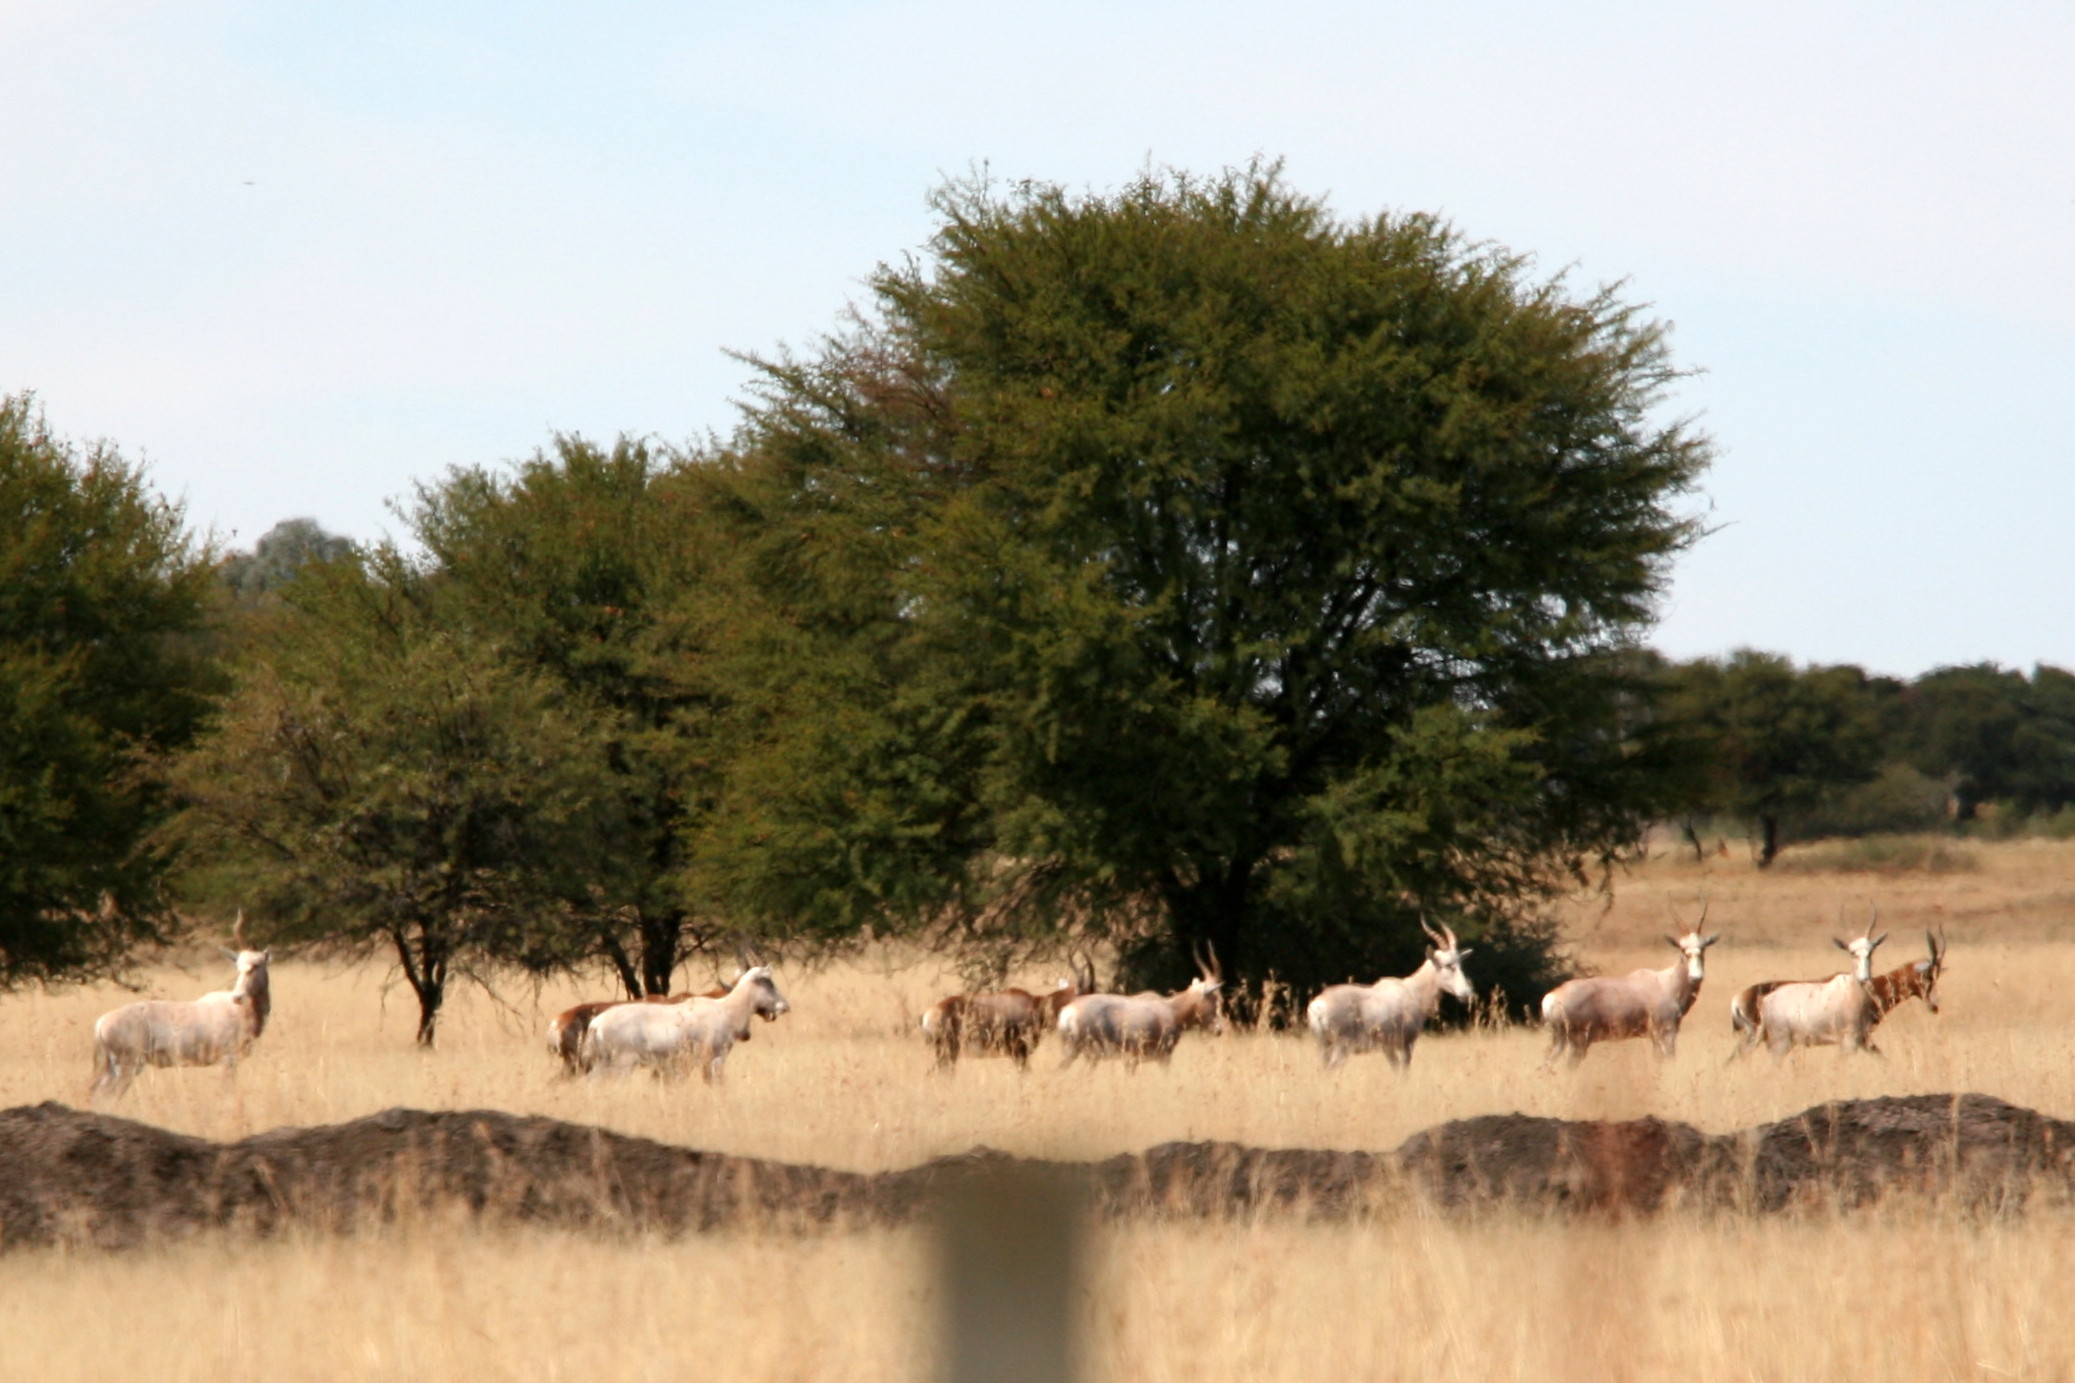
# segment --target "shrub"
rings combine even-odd
[[[1895,874],[1917,872],[1940,874],[1967,872],[1980,868],[1977,855],[1961,843],[1932,835],[1873,835],[1855,839],[1828,841],[1795,850],[1779,861],[1780,867],[1802,872],[1835,872]]]

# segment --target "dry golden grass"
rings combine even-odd
[[[1691,917],[1704,895],[1724,937],[1675,1062],[1660,1064],[1634,1042],[1596,1050],[1577,1073],[1540,1073],[1541,1036],[1524,1029],[1428,1038],[1405,1079],[1371,1058],[1328,1076],[1305,1041],[1266,1033],[1184,1041],[1170,1068],[1059,1070],[1049,1045],[1026,1078],[996,1060],[933,1076],[913,1016],[952,981],[926,958],[779,974],[796,1010],[733,1055],[725,1091],[690,1082],[557,1080],[542,1035],[548,1015],[594,990],[457,994],[433,1054],[411,1048],[412,1004],[377,968],[285,962],[275,970],[275,1023],[233,1082],[209,1071],[149,1071],[111,1112],[215,1138],[346,1119],[395,1105],[532,1112],[730,1152],[877,1170],[983,1144],[1031,1154],[1086,1157],[1198,1137],[1269,1145],[1381,1149],[1442,1120],[1512,1110],[1569,1117],[1663,1116],[1718,1132],[1782,1116],[1829,1098],[1976,1089],[2064,1117],[2075,1116],[2075,946],[2068,945],[2075,845],[2025,842],[1971,846],[1978,868],[1940,875],[1757,871],[1744,860],[1661,854],[1618,880],[1614,899],[1572,899],[1570,929],[1582,961],[1604,970],[1668,963],[1666,900]],[[2055,1311],[2075,1287],[2075,1227],[2056,1217],[1982,1227],[1921,1215],[1832,1222],[1458,1223],[1413,1213],[1359,1226],[1136,1227],[1101,1241],[1088,1299],[1092,1373],[1114,1379],[1296,1378],[1330,1370],[1368,1379],[2074,1377],[2075,1327]],[[339,1241],[188,1245],[114,1257],[41,1251],[0,1256],[0,1332],[8,1376],[204,1378],[677,1378],[713,1354],[746,1349],[748,1378],[912,1378],[928,1370],[930,1303],[914,1235],[723,1237],[670,1245],[421,1227]],[[1750,980],[1833,972],[1836,913],[1877,901],[1893,934],[1882,963],[1921,955],[1923,926],[1945,923],[1954,949],[1942,1017],[1910,1005],[1880,1029],[1886,1061],[1820,1051],[1728,1064],[1727,997]],[[108,988],[8,998],[0,1105],[82,1097],[93,1017],[129,995]],[[150,975],[152,992],[186,997],[224,983],[222,962]]]
[[[1461,1383],[1918,1379],[2075,1378],[2075,1317],[2063,1308],[2075,1279],[2075,1226],[2060,1216],[1985,1226],[1907,1220],[1591,1223],[1454,1223],[1413,1213],[1359,1226],[1140,1226],[1100,1237],[1080,1297],[1087,1376],[1116,1383],[1202,1383],[1325,1378]],[[936,1308],[920,1232],[765,1238],[733,1234],[664,1245],[423,1227],[385,1235],[235,1245],[218,1241],[112,1256],[37,1250],[0,1258],[0,1334],[7,1378],[152,1380],[167,1383],[326,1383],[343,1379],[536,1383],[665,1383],[690,1378],[906,1383],[933,1373]]]

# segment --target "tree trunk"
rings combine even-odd
[[[684,917],[682,910],[672,909],[660,914],[643,911],[636,916],[641,949],[641,978],[647,995],[666,995],[671,992],[674,974],[679,960]]]
[[[391,936],[406,978],[418,1000],[420,1012],[416,1035],[417,1045],[429,1049],[434,1046],[438,1015],[443,1002],[447,971],[446,947],[420,923],[415,948],[409,935],[403,930],[392,931]]]
[[[420,1013],[416,1036],[417,1045],[430,1050],[435,1044],[435,1028],[444,993],[444,981],[429,982],[418,990]]]
[[[628,999],[639,999],[643,994],[641,980],[630,957],[616,935],[606,933],[601,936],[601,949],[617,975]]]
[[[1704,862],[1706,854],[1703,844],[1693,823],[1689,820],[1683,825],[1683,833],[1685,838],[1690,844],[1694,851],[1697,863]]]
[[[1773,863],[1779,852],[1779,817],[1771,814],[1760,814],[1759,821],[1761,832],[1761,845],[1758,863],[1761,868],[1769,867]]]

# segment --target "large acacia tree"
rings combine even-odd
[[[925,254],[878,271],[854,325],[809,354],[768,361],[738,456],[789,497],[803,554],[783,580],[808,589],[837,538],[875,559],[844,613],[905,658],[899,716],[874,722],[907,750],[822,760],[861,780],[838,793],[806,773],[795,780],[834,805],[887,801],[885,765],[929,766],[982,816],[918,807],[902,827],[925,840],[954,840],[942,896],[967,899],[977,880],[1124,936],[1148,979],[1210,941],[1236,974],[1332,980],[1416,955],[1419,910],[1477,924],[1521,911],[1539,888],[1629,838],[1649,802],[1618,654],[1647,619],[1670,557],[1697,534],[1678,502],[1707,462],[1707,440],[1659,411],[1674,372],[1661,328],[1612,288],[1582,292],[1425,214],[1342,219],[1261,165],[1207,179],[1151,172],[1111,195],[961,181],[936,194],[940,225]],[[859,844],[830,829],[832,879]]]

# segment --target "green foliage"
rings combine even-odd
[[[1889,760],[1872,780],[1827,793],[1814,807],[1794,818],[1784,830],[1788,838],[1797,840],[1878,835],[1902,835],[1936,831],[1946,826],[1952,793],[1949,781],[1928,776],[1904,761]]]
[[[1706,745],[1711,771],[1702,799],[1692,805],[1757,822],[1760,833],[1760,865],[1768,865],[1777,857],[1787,824],[1811,813],[1835,793],[1873,779],[1880,761],[1881,731],[1880,692],[1862,670],[1849,666],[1796,668],[1787,658],[1741,649],[1724,660],[1702,659],[1669,670],[1665,703],[1667,717]]]
[[[289,591],[300,618],[277,628],[260,654],[247,663],[211,734],[176,762],[171,777],[186,806],[167,837],[190,857],[197,886],[270,918],[277,937],[352,949],[381,946],[392,950],[420,1002],[419,1042],[430,1045],[448,981],[494,962],[546,970],[567,961],[563,901],[581,892],[602,822],[598,751],[549,680],[502,662],[441,608],[439,586],[388,547],[309,570]]]
[[[1620,847],[1638,825],[1631,715],[1617,656],[1693,527],[1668,507],[1706,463],[1705,440],[1652,418],[1671,371],[1660,330],[1609,289],[1581,296],[1424,215],[1342,222],[1259,166],[1208,180],[1151,173],[1114,196],[1073,197],[1055,186],[952,184],[937,196],[941,225],[927,257],[874,276],[874,314],[810,359],[773,362],[738,450],[798,548],[774,565],[798,628],[868,646],[856,680],[887,676],[888,697],[829,705],[872,726],[817,736],[855,748],[801,762],[784,810],[822,850],[824,894],[942,904],[1010,926],[1071,921],[1141,941],[1141,978],[1171,978],[1194,942],[1213,942],[1234,975],[1316,982],[1403,952],[1422,909],[1475,933],[1581,862]],[[896,879],[868,877],[849,817],[858,802],[886,803],[879,836],[906,841]],[[865,574],[840,597],[824,572]]]
[[[2017,814],[2051,813],[2075,802],[2075,674],[2041,664],[2031,677],[1990,664],[1936,669],[1914,681],[1907,696],[1906,751],[1924,772],[1953,775],[1956,818],[1963,823],[1973,820],[1984,801],[2006,801]]]
[[[503,473],[467,467],[419,490],[411,525],[434,565],[446,619],[483,641],[505,663],[551,681],[596,748],[609,825],[595,841],[585,889],[564,902],[590,949],[610,963],[630,993],[666,993],[686,947],[709,948],[723,929],[718,919],[696,917],[685,901],[692,839],[713,804],[728,753],[728,682],[715,665],[737,612],[726,590],[723,533],[709,513],[716,492],[704,476],[623,437],[609,451],[575,437],[558,437],[553,448]]]
[[[309,564],[339,561],[351,556],[355,547],[350,539],[326,532],[313,518],[291,518],[277,523],[257,540],[252,553],[232,553],[219,564],[219,575],[225,584],[242,597],[254,599],[282,591]]]
[[[142,843],[165,809],[150,769],[156,755],[187,740],[203,711],[210,670],[197,653],[211,586],[208,555],[188,538],[179,509],[149,494],[140,470],[103,445],[82,449],[52,436],[28,396],[0,397],[0,988],[30,981],[96,978],[121,969],[131,945],[161,936],[170,919],[162,897],[163,860]]]

